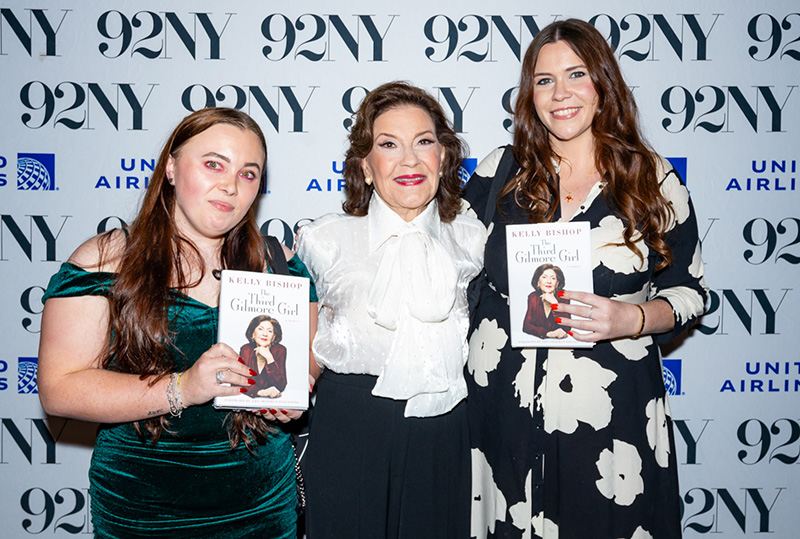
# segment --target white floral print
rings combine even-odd
[[[531,516],[531,491],[532,473],[529,471],[526,477],[524,490],[525,492],[525,498],[513,506],[509,508],[509,514],[512,520],[512,524],[517,528],[522,531],[521,539],[530,539],[533,525],[533,520]]]
[[[533,517],[533,527],[535,534],[544,539],[558,539],[559,531],[558,525],[548,518],[544,517],[543,513],[539,513]]]
[[[477,330],[473,333],[469,341],[468,369],[479,385],[486,387],[488,383],[488,372],[496,369],[501,357],[500,351],[505,345],[508,340],[508,336],[504,330],[498,327],[497,320],[484,319]]]
[[[487,533],[494,533],[496,521],[505,521],[507,503],[502,493],[497,487],[494,481],[491,468],[482,452],[474,447],[471,451],[472,471],[472,492],[471,531],[479,539],[485,538]]]
[[[609,424],[613,407],[606,388],[618,377],[614,372],[603,368],[597,362],[584,357],[576,358],[571,350],[551,350],[544,366],[546,373],[537,392],[545,412],[545,431],[551,433],[557,430],[569,434],[575,432],[579,422],[589,424],[596,430],[602,429]]]
[[[591,240],[593,256],[593,263],[595,268],[601,264],[615,272],[625,274],[647,271],[649,249],[639,235],[635,237],[635,244],[643,256],[643,260],[633,251],[627,248],[624,244],[620,244],[624,229],[623,222],[615,216],[610,215],[605,217],[600,221],[599,226],[591,229]]]
[[[662,183],[661,187],[661,191],[665,198],[670,201],[673,210],[675,214],[675,221],[678,225],[684,223],[690,214],[689,208],[689,194],[686,188],[681,183],[677,175],[673,173],[667,176]]]
[[[637,496],[644,491],[644,483],[641,476],[642,460],[635,446],[617,439],[613,441],[613,450],[603,449],[596,464],[601,477],[596,483],[598,489],[606,498],[614,500],[618,505],[627,506],[631,505]]]
[[[641,526],[639,526],[634,532],[630,539],[652,539],[652,535]],[[626,539],[625,537],[620,539]]]
[[[647,438],[650,448],[654,450],[656,461],[661,468],[667,468],[670,450],[668,434],[667,411],[665,408],[665,400],[661,398],[655,398],[647,403],[645,410],[648,421],[646,429]]]
[[[535,349],[525,349],[520,352],[525,359],[522,364],[518,373],[513,383],[515,390],[515,394],[519,399],[520,407],[528,407],[532,416],[534,413],[534,405],[535,401],[534,386],[534,380],[536,364],[536,353]]]

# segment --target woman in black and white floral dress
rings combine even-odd
[[[703,312],[706,295],[696,221],[686,188],[671,165],[649,149],[640,136],[635,103],[606,41],[590,24],[572,19],[553,23],[538,34],[525,55],[516,110],[514,145],[494,151],[480,164],[463,195],[478,216],[484,216],[488,204],[496,205],[485,253],[486,278],[473,320],[468,368],[468,409],[472,442],[473,488],[472,536],[477,537],[596,539],[680,537],[679,493],[673,435],[658,346],[682,332]],[[509,223],[584,221],[591,223],[594,294],[563,290],[556,310],[578,318],[562,317],[556,322],[574,331],[575,339],[596,342],[592,349],[514,349],[510,346],[505,227]],[[515,161],[496,199],[487,200],[503,151],[513,151]]]

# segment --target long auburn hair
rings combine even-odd
[[[343,209],[346,214],[356,216],[363,216],[367,214],[374,187],[365,183],[362,161],[370,154],[373,146],[373,130],[375,119],[388,110],[406,106],[412,106],[420,108],[428,114],[434,126],[436,137],[446,152],[441,167],[441,176],[435,197],[441,221],[450,222],[455,218],[461,207],[461,183],[458,175],[462,160],[466,155],[466,147],[446,117],[440,104],[427,91],[403,82],[390,82],[382,85],[369,92],[360,105],[349,138],[350,145],[345,155],[344,170],[346,200],[343,204]]]
[[[606,183],[604,194],[612,210],[625,224],[622,242],[643,261],[643,254],[634,242],[641,236],[649,247],[659,255],[658,270],[672,262],[672,253],[663,238],[674,212],[660,191],[657,173],[659,158],[641,136],[635,99],[623,78],[612,50],[601,34],[589,23],[576,19],[553,22],[538,33],[527,50],[522,65],[519,93],[514,112],[514,155],[521,168],[517,176],[504,186],[501,197],[513,191],[518,205],[526,211],[530,222],[551,221],[560,202],[555,164],[561,160],[551,145],[548,130],[539,118],[534,106],[535,64],[543,45],[564,41],[585,64],[598,96],[598,109],[590,129],[594,138],[595,165]]]
[[[259,192],[263,192],[266,175],[266,141],[257,123],[245,113],[229,108],[206,108],[193,113],[183,119],[173,131],[161,152],[137,216],[126,231],[127,241],[117,264],[117,275],[110,294],[110,347],[102,362],[102,367],[119,372],[138,374],[141,379],[151,377],[151,385],[170,373],[188,368],[187,358],[174,347],[170,330],[169,308],[173,301],[174,289],[182,292],[197,285],[207,270],[196,246],[179,232],[174,217],[176,200],[175,189],[166,176],[167,161],[170,156],[177,158],[185,144],[193,137],[216,125],[226,124],[254,133],[258,138],[264,153]],[[267,254],[260,231],[256,223],[257,203],[253,203],[243,219],[225,235],[221,249],[222,268],[263,272]],[[232,412],[226,420],[231,447],[236,447],[241,441],[252,451],[253,444],[265,441],[269,427],[261,417],[248,412]],[[155,444],[169,424],[167,415],[135,422],[136,432],[143,437],[142,426]],[[109,232],[101,240],[101,263],[112,236]],[[190,282],[193,273],[199,276]]]

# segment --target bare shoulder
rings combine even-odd
[[[284,253],[285,257],[287,261],[290,260],[295,256],[295,252],[287,247],[283,244],[280,245],[282,246]]]
[[[69,262],[89,272],[115,272],[125,249],[126,236],[120,228],[107,233],[92,237],[77,248],[69,258]]]

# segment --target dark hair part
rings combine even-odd
[[[376,118],[389,110],[405,106],[416,106],[427,112],[433,122],[436,137],[445,150],[444,160],[441,167],[441,176],[435,198],[437,200],[440,219],[444,222],[451,222],[459,212],[461,205],[461,184],[458,174],[461,163],[467,152],[465,143],[457,136],[452,125],[447,119],[440,104],[426,91],[404,82],[391,82],[382,85],[369,92],[360,104],[349,137],[350,145],[345,155],[344,170],[346,200],[343,204],[343,211],[349,215],[358,216],[367,215],[370,200],[375,186],[366,184],[361,162],[371,153],[374,140],[373,128]]]
[[[173,131],[160,154],[137,216],[127,231],[127,242],[120,258],[117,276],[110,294],[110,348],[102,363],[103,367],[120,372],[137,374],[143,379],[150,377],[152,385],[169,373],[188,369],[187,358],[173,346],[168,307],[174,303],[174,289],[183,291],[197,285],[207,269],[196,246],[180,234],[174,219],[176,199],[175,190],[165,175],[169,156],[176,158],[190,139],[216,125],[230,125],[255,134],[260,142],[265,157],[261,166],[260,193],[265,182],[267,148],[264,136],[257,123],[244,113],[230,108],[208,108],[193,113],[184,118]],[[261,233],[256,223],[257,203],[253,203],[243,219],[225,235],[221,249],[222,268],[255,271],[263,271],[267,255]],[[252,451],[254,443],[266,441],[267,424],[260,416],[245,412],[235,412],[227,423],[231,448],[242,442]],[[155,444],[169,424],[167,415],[135,422],[136,431],[143,436],[142,425]],[[100,239],[101,262],[112,237],[109,233]]]
[[[501,196],[514,191],[517,204],[527,212],[530,222],[551,221],[560,200],[557,186],[555,164],[560,160],[550,143],[549,131],[538,117],[534,104],[535,64],[543,45],[564,41],[584,63],[598,96],[598,109],[590,130],[594,137],[595,165],[607,185],[604,194],[613,212],[625,222],[623,243],[643,260],[643,254],[633,242],[641,237],[660,257],[657,269],[665,267],[673,261],[671,251],[662,238],[674,213],[660,191],[657,174],[659,158],[644,140],[640,132],[637,109],[634,98],[624,80],[612,50],[601,34],[589,23],[574,18],[552,23],[540,31],[526,51],[522,67],[519,93],[514,111],[514,154],[522,169],[520,173],[502,189]]]
[[[282,339],[282,329],[280,323],[275,319],[267,315],[260,315],[253,318],[249,324],[246,333],[246,337],[250,343],[254,342],[254,333],[256,328],[265,321],[270,323],[273,329],[274,335],[273,343],[279,343]]]
[[[564,289],[565,285],[565,278],[563,272],[560,267],[547,263],[545,263],[536,268],[532,276],[531,285],[534,289],[539,290],[538,283],[539,279],[544,272],[544,271],[551,270],[555,273],[557,280],[557,284],[554,291],[557,292]]]

